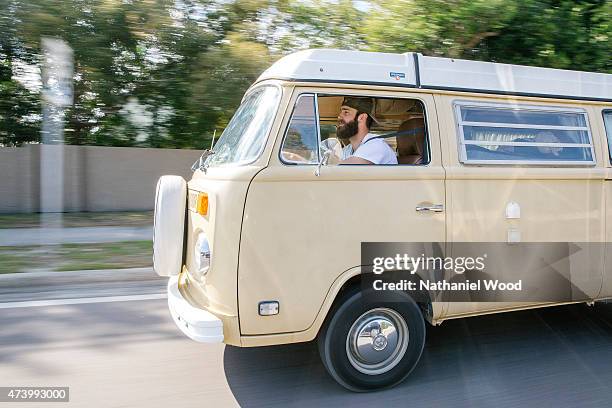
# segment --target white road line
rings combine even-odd
[[[167,293],[161,293],[159,294],[135,295],[113,296],[64,299],[59,299],[35,301],[13,302],[0,303],[0,309],[36,307],[78,304],[101,303],[113,302],[134,301],[144,300],[163,299],[167,298]]]

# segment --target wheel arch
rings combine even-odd
[[[315,336],[316,337],[324,325],[331,317],[335,309],[339,306],[339,302],[347,291],[360,287],[362,283],[362,275],[359,266],[346,272],[337,279],[332,286],[328,294],[314,323],[316,325]],[[417,297],[406,292],[403,292],[412,297],[420,308],[424,318],[429,324],[434,324],[434,305],[431,298],[431,294],[426,291],[420,291]]]

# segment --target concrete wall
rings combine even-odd
[[[28,145],[21,148],[0,148],[0,213],[36,212],[43,211],[41,194],[47,194],[48,201],[62,202],[63,211],[112,211],[151,210],[154,205],[155,186],[158,178],[166,173],[180,175],[188,179],[191,175],[190,167],[203,151],[189,150],[51,145]],[[56,175],[62,179],[61,188],[48,189],[41,188],[41,156],[63,159],[63,174]]]

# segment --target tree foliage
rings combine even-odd
[[[344,0],[171,0],[120,1],[116,0],[0,0],[0,147],[40,141],[41,102],[40,93],[41,37],[56,37],[65,40],[75,51],[74,102],[65,114],[65,142],[72,144],[190,148],[208,147],[212,133],[225,127],[247,88],[267,66],[279,57],[295,50],[318,47],[394,52],[418,51],[423,54],[612,73],[612,2],[604,0],[376,0],[371,2]]]

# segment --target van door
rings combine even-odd
[[[509,255],[518,246],[526,249],[522,253],[539,266],[530,272],[526,284],[534,295],[528,301],[510,302],[517,297],[497,292],[490,302],[468,303],[448,303],[448,316],[457,316],[542,303],[551,303],[597,297],[601,288],[603,263],[604,221],[603,169],[601,159],[601,145],[594,142],[587,109],[575,106],[531,102],[436,96],[438,111],[446,112],[441,121],[448,150],[445,157],[447,176],[448,224],[448,240],[452,242],[454,257],[461,242],[481,243],[484,252],[494,247],[498,255]],[[511,271],[501,278],[510,282],[518,272]],[[568,277],[570,281],[559,282],[557,273]],[[496,263],[489,257],[488,264]]]
[[[284,134],[279,134],[268,167],[256,175],[249,188],[244,212],[239,261],[239,301],[241,334],[248,335],[295,332],[308,329],[314,322],[332,285],[343,273],[360,267],[360,242],[378,242],[382,241],[443,242],[445,235],[445,212],[417,211],[417,206],[445,205],[444,172],[441,163],[439,135],[432,95],[422,93],[346,90],[335,88],[297,88],[292,99],[293,110],[285,120]],[[386,132],[397,129],[408,118],[423,117],[428,150],[422,164],[390,165],[331,165],[318,166],[320,134],[325,138],[333,132],[343,95],[377,97],[376,103],[388,110],[377,118],[383,125],[374,125],[374,131]],[[259,316],[258,306],[261,301],[279,301],[279,314],[271,316]],[[412,105],[401,101],[416,101]]]

